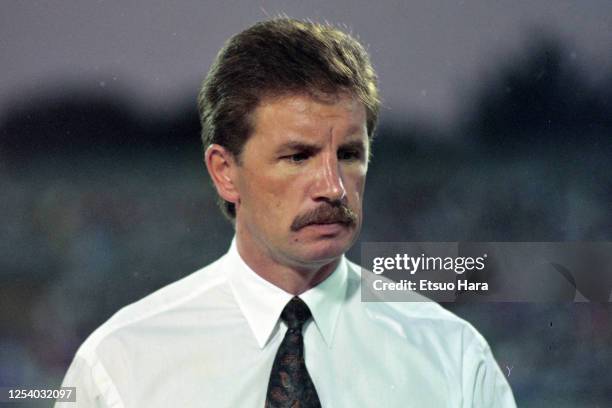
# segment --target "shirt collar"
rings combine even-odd
[[[224,260],[230,286],[240,308],[256,338],[258,345],[262,348],[266,345],[278,321],[282,311],[293,295],[274,285],[261,277],[246,264],[238,252],[235,237]],[[346,260],[343,255],[338,266],[326,280],[298,296],[309,306],[314,322],[327,345],[331,347],[337,320],[346,295],[347,281],[347,267]]]

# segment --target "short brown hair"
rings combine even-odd
[[[198,96],[198,105],[202,130],[201,136],[205,151],[211,144],[219,144],[229,150],[239,162],[241,152],[253,129],[252,114],[263,97],[306,92],[311,94],[348,92],[360,99],[366,108],[368,137],[372,139],[376,125],[380,105],[378,94],[376,74],[371,65],[368,54],[360,43],[349,35],[328,24],[322,24],[285,18],[278,18],[258,23],[230,38],[218,54],[205,79]],[[221,208],[230,219],[235,219],[235,204],[220,200]]]

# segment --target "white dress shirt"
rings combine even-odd
[[[76,386],[77,407],[250,407],[263,408],[273,360],[286,331],[286,326],[279,318],[281,311],[292,296],[259,276],[243,262],[233,242],[228,253],[212,264],[122,309],[93,333],[79,349],[63,382],[63,386]],[[303,326],[306,365],[324,408],[358,407],[516,407],[512,393],[485,340],[472,326],[433,302],[416,302],[406,303],[362,302],[360,298],[360,268],[343,257],[336,270],[322,283],[299,296],[312,311],[313,318]]]

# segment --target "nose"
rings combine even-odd
[[[324,154],[317,170],[316,171],[316,179],[313,197],[316,201],[340,202],[345,200],[346,196],[346,190],[343,181],[342,172],[337,158],[335,154]]]

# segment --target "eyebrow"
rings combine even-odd
[[[289,151],[307,151],[311,152],[316,151],[319,149],[316,145],[298,141],[291,141],[284,143],[278,147],[277,152]]]
[[[277,152],[290,151],[302,151],[315,152],[321,149],[314,144],[310,144],[305,142],[297,141],[290,141],[285,143],[284,143],[278,147]],[[365,143],[361,140],[352,140],[354,141],[349,141],[340,145],[338,149],[355,149],[365,151]]]
[[[361,140],[354,140],[342,144],[339,148],[350,149],[355,149],[364,151],[366,147],[364,142]]]

